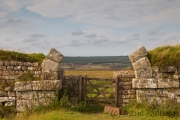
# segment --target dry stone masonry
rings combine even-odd
[[[137,49],[134,53],[130,54],[129,57],[133,67],[135,75],[135,78],[132,79],[132,88],[136,90],[136,98],[139,102],[143,102],[143,101],[148,99],[148,101],[153,102],[153,101],[157,103],[162,103],[165,101],[169,100],[173,100],[176,102],[180,102],[180,93],[179,80],[180,76],[178,73],[180,72],[178,67],[174,66],[168,66],[162,67],[154,66],[152,67],[147,56],[147,53],[145,47],[140,47],[142,48]]]
[[[17,111],[20,112],[24,111],[26,109],[31,109],[40,105],[44,105],[49,104],[55,99],[56,99],[55,93],[61,89],[62,87],[62,80],[64,72],[63,71],[59,66],[59,65],[63,58],[63,55],[59,52],[56,49],[52,48],[45,59],[41,65],[38,64],[38,62],[31,63],[31,62],[10,61],[0,61],[0,101],[1,105],[8,106],[12,106],[16,107]],[[33,76],[39,78],[39,80],[35,81],[18,81],[19,76],[20,76],[24,73],[26,73],[29,72],[33,74]]]

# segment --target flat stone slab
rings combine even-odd
[[[179,88],[179,80],[177,79],[172,79],[162,78],[158,78],[158,88]]]
[[[134,71],[130,70],[125,70],[127,71],[123,70],[121,71],[113,71],[113,77],[114,79],[118,77],[118,76],[125,77],[135,77]]]
[[[42,69],[56,71],[58,71],[59,67],[59,63],[57,62],[55,62],[51,60],[46,58],[47,59],[44,59],[41,65]]]
[[[58,51],[56,49],[52,48],[49,53],[48,52],[47,58],[55,62],[60,63],[62,60],[64,56]]]
[[[151,64],[148,58],[146,56],[133,63],[132,64],[132,65],[135,71],[136,70],[143,68],[151,67]]]
[[[138,89],[137,91],[136,89],[136,94],[138,102],[143,102],[143,101],[147,102],[147,99],[151,104],[151,102],[164,103],[166,102],[164,101],[175,99],[173,100],[177,100],[178,103],[180,92],[180,90],[178,89]]]
[[[41,81],[36,81],[20,82],[15,82],[15,91],[22,91],[37,90],[60,90],[62,87],[62,80],[39,80]]]
[[[19,100],[31,100],[35,99],[50,98],[55,98],[55,91],[24,91],[26,92],[22,91],[18,91],[20,92],[16,92],[16,99]]]
[[[151,78],[152,76],[152,71],[151,67],[147,67],[149,68],[142,68],[135,71],[135,77],[138,78]]]
[[[47,105],[51,104],[54,100],[51,98],[42,98],[42,99],[28,100],[16,100],[16,109],[18,112],[22,112],[26,110],[26,109],[30,110],[39,106],[40,105]]]
[[[141,58],[145,57],[146,55],[147,57],[147,52],[144,46],[141,47],[136,50],[136,51],[129,55],[129,58],[132,63],[135,62]]]
[[[0,102],[10,102],[15,101],[15,97],[0,97]]]
[[[151,78],[141,79],[143,78],[139,79],[133,78],[132,81],[132,88],[157,88],[157,78]]]
[[[111,114],[112,115],[120,115],[120,109],[116,107],[106,106],[104,108],[104,112],[107,113]]]

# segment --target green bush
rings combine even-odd
[[[172,65],[175,66],[179,66],[180,64],[180,44],[176,44],[178,45],[170,46],[170,45],[158,47],[152,50],[148,51],[148,57],[153,67],[154,66],[168,66]]]

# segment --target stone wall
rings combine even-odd
[[[180,72],[178,67],[174,66],[166,66],[162,67],[154,66],[152,67],[147,56],[146,48],[142,47],[138,49],[133,53],[131,55],[130,53],[129,57],[133,67],[135,75],[135,78],[132,79],[132,89],[133,87],[136,91],[136,100],[137,98],[138,102],[142,102],[148,99],[149,102],[163,103],[165,101],[169,100],[173,100],[175,103],[180,102],[180,88],[179,79],[180,77],[179,72]]]
[[[136,90],[132,88],[132,78],[134,78],[135,74],[134,75],[134,71],[130,70],[122,70],[120,71],[114,71],[113,73],[113,77],[114,79],[118,78],[118,88],[117,92],[118,106],[123,106],[131,102],[131,101],[136,99]]]
[[[0,104],[4,106],[12,106],[16,107],[17,111],[20,112],[25,110],[26,108],[31,109],[41,104],[44,105],[56,98],[55,96],[55,92],[60,90],[62,87],[62,80],[64,76],[64,72],[59,66],[60,63],[63,58],[63,55],[59,52],[53,48],[52,48],[45,59],[43,61],[41,65],[38,65],[38,62],[31,63],[31,62],[10,61],[0,61]],[[37,81],[19,81],[19,75],[20,77],[23,73],[27,73],[30,72],[33,76],[37,78]]]
[[[15,83],[16,99],[16,108],[17,112],[21,112],[27,109],[30,110],[40,105],[46,105],[50,104],[55,101],[53,100],[58,100],[58,92],[62,87],[62,80],[43,80],[39,81],[35,81],[21,82],[17,82]]]

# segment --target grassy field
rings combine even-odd
[[[80,69],[82,70],[79,69],[77,70],[65,70],[65,76],[72,75],[80,75],[84,76],[87,75],[87,77],[91,77],[102,78],[112,78],[113,76],[113,71],[115,70],[108,69],[104,70],[92,69],[91,70],[85,69]]]

